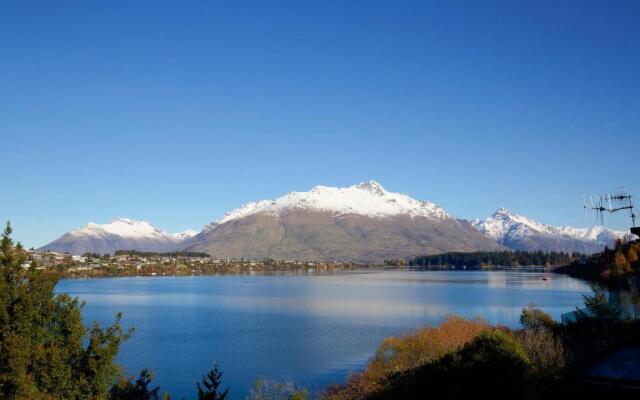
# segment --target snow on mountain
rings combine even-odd
[[[42,247],[42,249],[63,252],[68,252],[72,254],[81,254],[87,252],[100,253],[113,253],[118,250],[163,251],[170,251],[178,249],[183,241],[198,233],[192,230],[173,234],[170,234],[157,228],[147,221],[138,221],[125,218],[118,218],[106,224],[89,223],[77,229],[72,230],[54,241]]]
[[[157,228],[148,222],[119,218],[105,224],[90,223],[67,233],[42,248],[71,254],[96,253],[113,253],[118,250],[133,250],[162,252],[180,250],[202,251],[223,258],[334,259],[365,262],[452,251],[468,251],[510,249],[594,253],[614,244],[618,238],[632,238],[630,234],[598,226],[590,228],[556,227],[544,224],[502,208],[484,220],[465,221],[453,218],[441,207],[431,202],[417,200],[401,193],[390,192],[374,180],[342,188],[317,185],[308,192],[291,192],[279,198],[248,203],[227,213],[198,232],[191,230],[171,234]]]
[[[450,218],[444,209],[434,203],[416,200],[402,193],[389,192],[377,182],[371,181],[343,188],[323,186],[316,186],[307,192],[291,192],[274,200],[265,200],[249,203],[229,212],[208,226],[209,230],[222,224],[254,214],[263,213],[279,215],[293,209],[313,211],[328,212],[335,215],[352,214],[378,218],[383,218],[389,216],[405,215],[413,217],[423,217],[440,220]]]
[[[200,232],[190,229],[189,229],[182,232],[172,234],[170,235],[179,240],[184,240],[192,237],[198,234]]]
[[[187,241],[186,251],[205,252],[219,258],[254,259],[269,258],[291,260],[334,260],[378,263],[384,260],[455,251],[465,252],[484,250],[498,250],[504,248],[493,240],[481,235],[469,222],[454,219],[435,203],[416,200],[404,194],[388,191],[374,180],[343,188],[317,186],[307,192],[292,192],[273,200],[264,200],[247,204],[226,214],[221,218],[210,224],[199,234]]]
[[[499,242],[499,243],[515,250],[576,251],[591,253],[600,251],[606,246],[612,246],[617,239],[630,238],[630,233],[612,230],[602,226],[598,226],[590,228],[556,227],[538,222],[527,217],[515,214],[505,208],[501,208],[485,220],[475,220],[470,222],[482,234]]]
[[[82,235],[99,236],[107,234],[131,238],[169,238],[175,237],[155,227],[150,223],[146,221],[138,221],[125,218],[118,218],[106,224],[98,224],[91,222],[80,228],[68,232],[73,235]]]

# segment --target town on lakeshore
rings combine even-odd
[[[293,260],[271,260],[217,259],[203,253],[161,253],[130,251],[118,251],[113,255],[106,254],[102,255],[95,254],[73,255],[51,251],[33,250],[27,250],[28,258],[21,266],[25,269],[33,268],[44,271],[58,273],[66,277],[144,276],[174,276],[197,275],[238,274],[254,274],[278,272],[301,273],[333,271],[360,268],[360,264],[348,262],[307,261]]]

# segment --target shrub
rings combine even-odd
[[[536,330],[524,330],[516,333],[515,337],[519,342],[531,363],[532,369],[536,379],[555,379],[561,376],[565,366],[565,353],[562,341],[554,335],[551,331],[544,329]]]
[[[532,330],[537,330],[546,329],[552,331],[556,328],[557,324],[550,315],[535,306],[535,304],[531,304],[522,310],[520,318],[520,322],[525,329]]]
[[[385,339],[370,362],[365,373],[366,378],[377,379],[389,374],[414,368],[436,359],[445,354],[456,350],[488,328],[489,324],[484,320],[480,319],[468,320],[455,316],[447,316],[438,327],[424,327],[402,337],[393,337]]]
[[[385,339],[364,371],[350,376],[346,384],[330,386],[322,396],[326,399],[359,399],[364,398],[380,390],[385,383],[389,376],[419,367],[438,359],[444,355],[456,351],[491,326],[485,320],[479,319],[468,320],[455,316],[447,316],[438,327],[423,327],[404,336]]]
[[[464,399],[472,397],[489,397],[493,399],[518,399],[524,396],[531,370],[530,360],[519,342],[507,332],[495,329],[483,332],[456,352],[447,354],[438,360],[415,369],[392,375],[387,381],[383,390],[369,397],[379,399],[419,399],[426,398],[449,399]]]

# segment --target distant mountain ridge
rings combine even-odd
[[[108,253],[112,254],[118,250],[131,250],[165,252],[179,250],[185,240],[198,233],[192,230],[173,234],[167,233],[157,228],[147,221],[140,221],[124,218],[118,218],[106,224],[89,223],[82,227],[71,231],[40,249],[49,250],[74,254],[83,254],[87,252],[101,254]]]
[[[186,250],[205,252],[221,258],[264,258],[380,262],[386,259],[409,257],[429,253],[502,249],[497,243],[479,234],[469,222],[454,219],[442,208],[434,203],[414,199],[404,194],[390,192],[374,180],[343,188],[317,186],[306,192],[292,192],[276,199],[249,203],[227,213],[221,218],[206,226],[201,233],[186,241]]]
[[[601,227],[587,228],[556,227],[544,224],[502,208],[486,219],[469,221],[456,219],[435,203],[414,199],[404,194],[389,191],[377,182],[369,181],[347,187],[316,186],[307,192],[291,192],[275,199],[247,203],[205,226],[201,232],[191,230],[173,234],[166,233],[147,222],[121,218],[102,225],[91,223],[65,234],[41,249],[80,254],[87,252],[100,253],[113,253],[117,250],[132,250],[162,252],[181,250],[204,252],[218,258],[325,260],[371,262],[456,251],[464,252],[512,249],[593,253],[613,244],[617,238],[629,238],[630,234]]]
[[[530,251],[534,250],[576,252],[589,254],[601,251],[607,246],[612,247],[617,239],[631,239],[632,235],[626,232],[613,230],[600,226],[589,228],[557,227],[544,224],[523,216],[516,214],[505,208],[501,208],[492,215],[484,220],[474,220],[470,223],[481,233],[487,237],[495,240],[509,249]]]
[[[298,209],[311,211],[326,212],[334,214],[352,214],[380,218],[397,215],[415,216],[437,219],[444,219],[450,217],[441,207],[431,202],[416,200],[404,194],[386,191],[377,181],[369,181],[344,188],[321,186],[316,186],[307,192],[291,192],[274,200],[265,200],[247,203],[239,208],[228,212],[221,218],[208,225],[205,229],[213,229],[215,226],[254,214],[263,213],[275,215],[284,213],[292,209]]]

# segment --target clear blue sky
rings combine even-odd
[[[594,224],[582,212],[582,194],[604,192],[623,185],[639,196],[640,106],[640,1],[427,2],[389,1],[45,1],[5,0],[0,3],[0,148],[3,181],[0,187],[0,219],[13,221],[16,237],[28,246],[39,246],[88,221],[103,223],[118,216],[149,220],[167,232],[199,227],[247,201],[276,197],[292,190],[307,190],[317,184],[344,186],[372,178],[388,188],[441,204],[453,215],[464,218],[484,217],[502,205],[550,224],[584,226]],[[628,218],[607,219],[611,227],[626,228]]]

